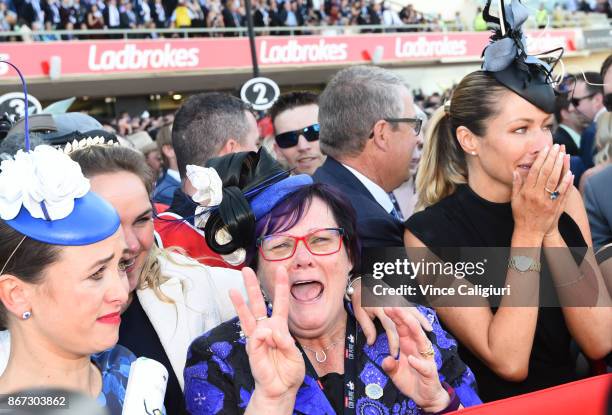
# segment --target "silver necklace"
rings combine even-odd
[[[336,346],[342,340],[338,340],[338,341],[332,343],[323,349],[319,351],[317,351],[301,344],[302,348],[315,354],[315,358],[318,363],[323,363],[327,360],[327,356],[326,351],[327,351]]]

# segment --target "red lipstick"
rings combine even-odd
[[[97,319],[98,322],[105,324],[119,324],[121,321],[120,313],[119,312],[116,312],[102,316]]]

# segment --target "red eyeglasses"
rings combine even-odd
[[[258,238],[256,243],[263,258],[268,261],[280,261],[290,258],[295,254],[299,241],[303,242],[307,249],[311,254],[320,256],[329,255],[336,253],[341,249],[344,232],[343,228],[324,228],[317,229],[301,237],[284,234],[274,234],[265,236]]]

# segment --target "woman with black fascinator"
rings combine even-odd
[[[460,341],[460,355],[475,372],[480,395],[486,402],[575,380],[575,360],[569,348],[573,339],[590,359],[602,358],[612,350],[610,299],[591,250],[591,236],[584,206],[577,190],[573,187],[568,155],[563,146],[553,145],[551,132],[555,95],[550,67],[539,59],[527,55],[521,26],[527,18],[527,9],[517,0],[502,2],[498,19],[491,16],[488,0],[484,18],[496,28],[491,44],[485,49],[483,70],[469,74],[458,85],[450,102],[435,113],[431,121],[417,178],[421,210],[406,222],[405,243],[409,252],[425,247],[439,254],[447,247],[503,247],[506,260],[498,263],[499,285],[512,288],[512,296],[503,296],[495,306],[488,298],[480,298],[465,308],[451,302],[436,308],[442,322]],[[551,298],[559,305],[553,308]]]

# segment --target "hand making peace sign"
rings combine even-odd
[[[284,267],[279,267],[276,276],[272,317],[267,317],[267,310],[258,280],[252,268],[244,267],[242,271],[249,301],[248,306],[237,290],[230,290],[230,296],[239,318],[243,333],[247,338],[246,349],[252,374],[255,381],[255,390],[263,397],[268,400],[286,398],[287,394],[296,394],[305,377],[305,362],[288,329],[289,288],[287,272]]]

